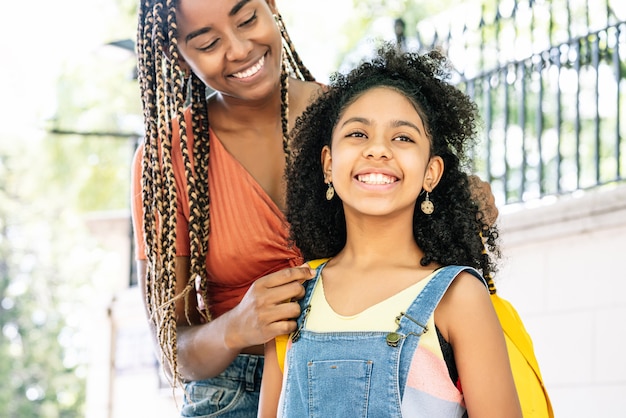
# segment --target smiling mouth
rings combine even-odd
[[[258,62],[249,68],[244,71],[238,72],[231,75],[233,77],[239,79],[247,78],[252,76],[259,72],[263,66],[264,64],[264,56],[262,56]]]
[[[370,173],[368,174],[359,175],[355,178],[360,182],[367,184],[379,185],[380,184],[389,184],[393,183],[398,180],[396,177],[390,176],[380,173]]]

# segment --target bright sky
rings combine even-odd
[[[3,62],[0,79],[0,89],[2,96],[0,103],[0,114],[3,121],[0,133],[0,142],[12,138],[14,132],[26,132],[26,137],[30,137],[30,129],[41,131],[45,115],[49,116],[54,112],[57,78],[64,64],[77,60],[89,59],[90,54],[102,45],[104,32],[107,28],[107,17],[116,12],[108,0],[92,0],[88,1],[72,0],[33,0],[28,2],[18,1],[3,2],[3,23],[0,27],[0,47]]]
[[[277,0],[277,5],[282,15],[290,35],[304,63],[320,82],[326,82],[329,74],[335,70],[338,51],[344,41],[343,34],[350,29],[346,27],[346,21],[351,17],[353,5],[352,0]]]
[[[107,42],[111,41],[109,34],[111,23],[116,17],[116,9],[113,0],[33,0],[29,1],[8,1],[3,4],[3,22],[0,26],[0,49],[3,63],[0,76],[0,90],[2,97],[0,104],[0,142],[14,139],[17,132],[21,137],[32,138],[42,137],[45,119],[53,115],[55,110],[56,81],[64,66],[71,66],[75,61],[88,60]],[[333,47],[340,42],[335,34],[341,31],[343,22],[350,14],[353,0],[277,0],[278,6],[282,12],[290,33],[306,65],[320,81],[325,82],[329,73],[334,69],[337,54]],[[134,37],[134,27],[130,33],[125,27],[119,38]]]

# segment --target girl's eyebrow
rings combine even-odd
[[[187,43],[196,37],[206,33],[210,32],[212,28],[210,27],[203,27],[199,29],[189,33],[185,38],[185,43]],[[233,6],[229,12],[229,17],[236,15],[243,7],[252,0],[241,0]]]
[[[407,127],[411,128],[415,130],[421,134],[423,134],[422,130],[418,126],[413,123],[409,121],[403,120],[392,120],[389,124],[389,126],[394,128],[401,127]],[[362,117],[351,117],[342,123],[341,128],[351,123],[361,123],[365,125],[371,125],[371,121],[369,119]]]
[[[340,127],[343,127],[351,123],[361,123],[367,125],[371,125],[371,121],[369,119],[362,117],[351,117],[343,122]]]
[[[395,120],[389,125],[392,127],[401,127],[406,126],[411,128],[415,130],[420,133],[423,133],[421,129],[418,126],[411,122],[404,120]]]

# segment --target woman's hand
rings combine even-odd
[[[300,308],[297,301],[304,296],[303,282],[314,277],[315,271],[305,266],[285,269],[262,277],[255,281],[237,306],[225,315],[228,315],[231,329],[225,336],[225,343],[228,348],[240,350],[249,347],[263,344],[279,335],[292,333],[296,327],[296,319],[300,313]]]
[[[185,320],[179,320],[177,330],[178,356],[178,368],[184,380],[199,380],[213,377],[220,373],[246,348],[253,347],[257,349],[247,352],[262,354],[262,345],[276,336],[289,333],[296,329],[296,319],[300,312],[299,304],[295,301],[304,296],[303,282],[313,277],[315,272],[306,266],[285,269],[257,279],[236,307],[207,323],[188,325]]]
[[[474,202],[476,202],[484,217],[484,221],[488,226],[493,226],[496,221],[499,214],[498,208],[496,207],[495,198],[492,192],[490,184],[474,174],[468,177],[471,195]]]

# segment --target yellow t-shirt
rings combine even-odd
[[[316,284],[310,302],[312,308],[307,318],[306,329],[310,331],[319,332],[377,331],[388,332],[395,331],[398,327],[395,317],[406,310],[433,275],[433,273],[413,285],[355,315],[347,316],[337,314],[327,302],[324,290],[323,277]]]
[[[308,315],[305,328],[310,331],[319,332],[379,331],[384,332],[396,331],[398,326],[395,320],[396,316],[407,310],[413,301],[435,274],[433,273],[423,279],[385,300],[378,303],[355,315],[345,316],[337,314],[328,303],[325,296],[323,286],[323,276],[318,280],[311,296],[310,304],[313,308]],[[418,347],[425,349],[437,358],[445,362],[437,334],[435,331],[434,314],[427,321],[427,328],[434,331],[422,334]],[[289,335],[284,335],[276,338],[276,349],[279,365],[283,372],[286,351],[289,340]],[[308,263],[311,268],[316,268],[328,260],[324,259]]]

